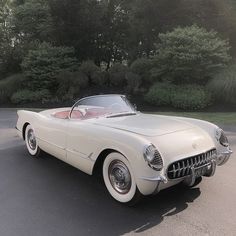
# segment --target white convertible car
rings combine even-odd
[[[46,110],[41,112],[35,112],[23,110],[18,110],[18,119],[16,127],[20,136],[24,139],[29,153],[32,157],[37,157],[44,151],[91,175],[94,173],[95,169],[101,170],[106,187],[113,198],[122,203],[134,204],[141,196],[157,193],[161,190],[177,184],[181,182],[188,186],[194,186],[202,176],[214,176],[216,166],[223,165],[229,158],[232,152],[227,139],[222,129],[211,123],[205,121],[187,118],[146,114],[137,111],[131,104],[124,95],[98,95],[84,98],[78,101],[70,108],[62,108]]]

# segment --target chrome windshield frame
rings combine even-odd
[[[118,96],[122,98],[122,97],[126,99],[129,103],[131,110],[133,107],[133,111],[136,112],[137,112],[130,102],[125,95],[121,94],[104,94],[102,95],[98,95],[88,96],[80,99],[76,101],[72,107],[71,108],[69,115],[69,119],[71,119],[71,115],[74,109],[77,105],[78,104],[82,101],[87,99],[99,97],[105,97]]]

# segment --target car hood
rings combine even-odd
[[[193,128],[193,125],[184,121],[178,120],[178,118],[174,117],[158,115],[154,115],[138,113],[137,115],[131,115],[118,117],[114,117],[100,118],[92,121],[94,124],[109,127],[116,129],[122,130],[135,133],[140,135],[149,136],[158,136],[167,134]]]

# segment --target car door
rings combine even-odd
[[[91,136],[89,130],[91,129],[88,127],[92,125],[88,123],[84,120],[74,119],[70,119],[68,122],[67,137],[67,148],[66,146],[67,154],[67,162],[77,168],[89,174],[93,173],[92,172],[92,168],[94,164],[94,161],[90,158],[92,157],[94,148],[95,148],[96,138]]]
[[[64,161],[66,161],[66,146],[68,119],[63,119],[52,117],[54,116],[46,117],[45,116],[40,118],[37,125],[37,135],[39,140],[40,146],[43,150],[56,157]]]

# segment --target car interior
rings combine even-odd
[[[71,119],[86,119],[95,118],[99,116],[105,115],[105,114],[109,112],[103,108],[84,108],[82,109],[74,108],[71,114]],[[68,119],[70,114],[70,110],[63,110],[65,111],[60,111],[52,114],[53,117],[61,119]]]

